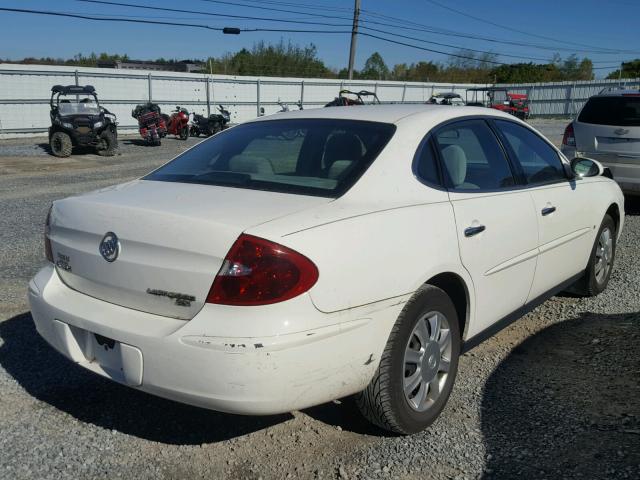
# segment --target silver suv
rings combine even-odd
[[[588,100],[575,120],[566,127],[561,147],[564,154],[570,159],[578,156],[596,159],[609,169],[625,194],[640,195],[640,90],[612,90],[604,91]]]

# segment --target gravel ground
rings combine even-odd
[[[637,347],[640,339],[640,204],[628,205],[626,226],[618,247],[616,264],[608,290],[594,299],[556,297],[461,358],[457,382],[446,410],[428,431],[409,437],[388,436],[361,420],[350,398],[276,417],[241,417],[212,412],[156,398],[105,380],[69,363],[44,343],[35,332],[26,301],[26,283],[42,264],[42,223],[51,200],[138,177],[195,142],[167,139],[159,149],[148,149],[123,140],[122,155],[107,159],[88,153],[62,161],[38,152],[27,140],[0,142],[0,478],[19,479],[138,478],[142,479],[205,478],[279,479],[284,478],[405,478],[409,479],[494,478],[640,478],[640,358]]]

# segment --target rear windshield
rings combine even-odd
[[[288,119],[255,122],[237,126],[202,142],[144,178],[148,180],[193,183],[332,197],[339,196],[351,187],[373,161],[391,138],[395,130],[395,125],[373,122],[327,119]]]
[[[589,99],[583,108],[579,116],[578,121],[583,123],[618,126],[640,126],[640,97],[606,96],[608,97],[593,97]]]

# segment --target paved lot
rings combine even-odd
[[[160,148],[144,148],[125,138],[120,156],[105,159],[89,153],[62,160],[51,157],[34,141],[0,141],[0,478],[138,478],[142,479],[197,478],[407,478],[411,479],[440,478],[640,478],[640,295],[640,207],[629,205],[626,228],[619,245],[616,265],[608,291],[593,300],[558,296],[461,358],[458,380],[449,404],[440,419],[425,433],[409,437],[386,436],[361,420],[350,399],[276,417],[240,417],[202,410],[159,399],[109,382],[67,362],[44,343],[35,332],[26,301],[26,283],[43,263],[42,226],[50,201],[138,177],[196,142],[167,139]],[[560,138],[565,121],[542,125],[552,137]]]

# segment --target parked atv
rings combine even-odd
[[[226,128],[230,120],[230,113],[221,105],[218,106],[219,114],[212,114],[208,117],[194,113],[189,135],[197,137],[201,134],[208,137]]]
[[[51,106],[50,116],[52,125],[49,129],[49,142],[52,153],[58,157],[69,157],[74,146],[87,146],[94,147],[99,155],[106,156],[113,156],[118,148],[117,137],[117,127],[116,116],[100,105],[94,87],[89,85],[83,86],[70,85],[68,86],[56,85],[51,88],[50,108]]]
[[[344,89],[339,91],[339,96],[332,101],[325,105],[325,107],[342,106],[346,106],[365,105],[365,98],[371,97],[369,104],[379,104],[381,103],[375,92],[363,90],[356,92]]]
[[[138,121],[139,133],[148,145],[158,146],[161,145],[161,138],[165,137],[167,133],[167,129],[159,107],[156,103],[147,102],[149,103],[137,105],[132,112],[132,117]]]
[[[177,136],[182,140],[186,140],[189,136],[189,113],[187,109],[176,106],[176,110],[172,111],[171,116],[165,114],[161,114],[167,128],[167,133]]]
[[[483,106],[499,110],[515,116],[523,120],[528,119],[530,115],[529,100],[527,94],[518,94],[509,92],[507,88],[501,87],[480,87],[467,89],[467,106]],[[469,100],[469,93],[471,92],[471,100]],[[483,94],[485,99],[483,101]]]

